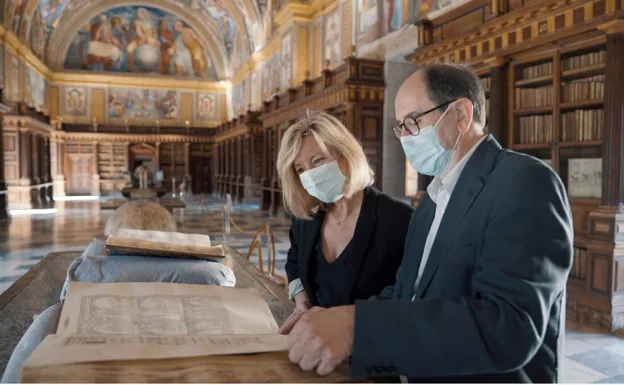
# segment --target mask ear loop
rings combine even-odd
[[[457,138],[453,147],[451,150],[452,152],[453,150],[453,158],[451,162],[451,164],[455,164],[455,158],[457,155],[457,147],[459,143],[462,133],[460,132],[458,132]],[[471,120],[469,124],[469,127],[472,123],[473,118],[471,115]],[[472,105],[473,107],[473,112],[474,110],[474,105]]]

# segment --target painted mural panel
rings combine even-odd
[[[171,120],[177,121],[179,118],[179,97],[178,92],[165,90],[112,88],[108,90],[108,117],[114,119],[148,119]]]
[[[290,83],[292,76],[292,35],[293,34],[289,33],[282,37],[281,48],[280,79],[281,89],[285,90],[286,89],[290,88]]]
[[[381,36],[381,19],[380,14],[382,9],[379,5],[382,0],[359,0],[358,8],[359,26],[358,40],[361,45],[372,41]]]
[[[324,28],[324,45],[325,49],[324,54],[324,66],[327,60],[329,60],[331,66],[335,66],[341,63],[340,49],[341,35],[340,15],[339,8],[326,16]]]
[[[46,41],[45,33],[46,29],[45,23],[41,12],[39,8],[35,10],[33,17],[30,31],[30,35],[28,38],[29,45],[34,54],[40,59],[44,61],[44,57]]]
[[[45,41],[48,42],[53,30],[57,27],[62,13],[71,1],[72,0],[39,0],[39,6],[41,13],[45,26]]]
[[[26,72],[26,83],[24,93],[26,101],[32,106],[38,109],[42,109],[45,107],[46,89],[46,81],[35,71],[29,67],[27,67]]]
[[[83,87],[64,87],[63,102],[63,112],[67,115],[78,117],[84,117],[88,115],[88,90]]]
[[[0,46],[0,88],[4,89],[5,81],[4,83],[5,75],[5,51],[3,46]]]
[[[216,78],[213,64],[205,48],[195,32],[181,20],[157,8],[132,6],[124,6],[110,9],[92,19],[90,23],[80,30],[70,46],[65,62],[65,69],[89,69],[95,71],[130,72],[208,78]]]
[[[263,101],[271,97],[279,86],[279,74],[280,58],[280,54],[278,53],[266,62],[265,62],[263,71],[262,90],[263,90],[262,95]]]
[[[210,93],[199,93],[197,96],[196,119],[204,121],[209,120],[214,120],[218,119],[217,99],[217,95]]]
[[[6,0],[8,1],[4,20],[6,28],[11,31],[17,36],[19,32],[20,21],[22,16],[24,13],[27,4],[27,0]]]
[[[223,39],[228,55],[231,57],[233,49],[233,43],[237,29],[235,21],[230,17],[229,13],[221,0],[182,0],[181,2],[191,7],[195,11],[206,19],[215,21]]]
[[[19,68],[20,64],[17,58],[13,56],[9,56],[11,57],[11,96],[13,100],[18,101],[20,100],[20,72]]]

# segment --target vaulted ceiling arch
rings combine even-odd
[[[189,7],[179,1],[169,0],[154,1],[150,0],[116,0],[112,6],[110,2],[91,2],[83,1],[70,3],[65,9],[60,17],[57,28],[53,30],[49,38],[47,49],[47,63],[49,68],[53,70],[63,70],[64,61],[73,39],[84,25],[101,13],[111,9],[126,6],[148,7],[160,9],[173,15],[184,21],[192,30],[196,31],[198,39],[202,41],[214,63],[216,74],[219,79],[229,78],[232,74],[229,56],[219,30],[215,22],[199,18],[197,14],[193,13]]]

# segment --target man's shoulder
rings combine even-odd
[[[506,149],[502,149],[493,170],[492,177],[497,179],[501,178],[515,180],[519,177],[531,177],[531,175],[540,176],[549,176],[559,180],[559,175],[543,160],[530,155]]]
[[[507,150],[502,150],[491,173],[487,177],[485,184],[489,186],[488,191],[494,194],[504,200],[529,199],[529,196],[538,197],[552,197],[555,195],[562,198],[566,196],[566,192],[565,185],[560,177],[551,166],[540,159],[529,155]]]
[[[413,206],[398,199],[385,193],[373,188],[368,188],[373,190],[377,206],[377,211],[386,214],[397,214],[404,213],[410,215],[415,209]]]

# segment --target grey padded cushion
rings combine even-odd
[[[19,377],[21,368],[25,362],[30,356],[35,349],[43,340],[47,335],[55,333],[60,315],[61,307],[60,303],[48,308],[34,318],[34,320],[22,337],[11,355],[4,372],[1,383],[15,383],[19,382]]]
[[[232,270],[219,262],[203,260],[175,258],[120,255],[107,255],[104,240],[94,239],[89,245],[83,254],[70,265],[60,299],[64,300],[70,282],[112,283],[119,282],[160,282],[228,286],[235,286],[236,279]]]

